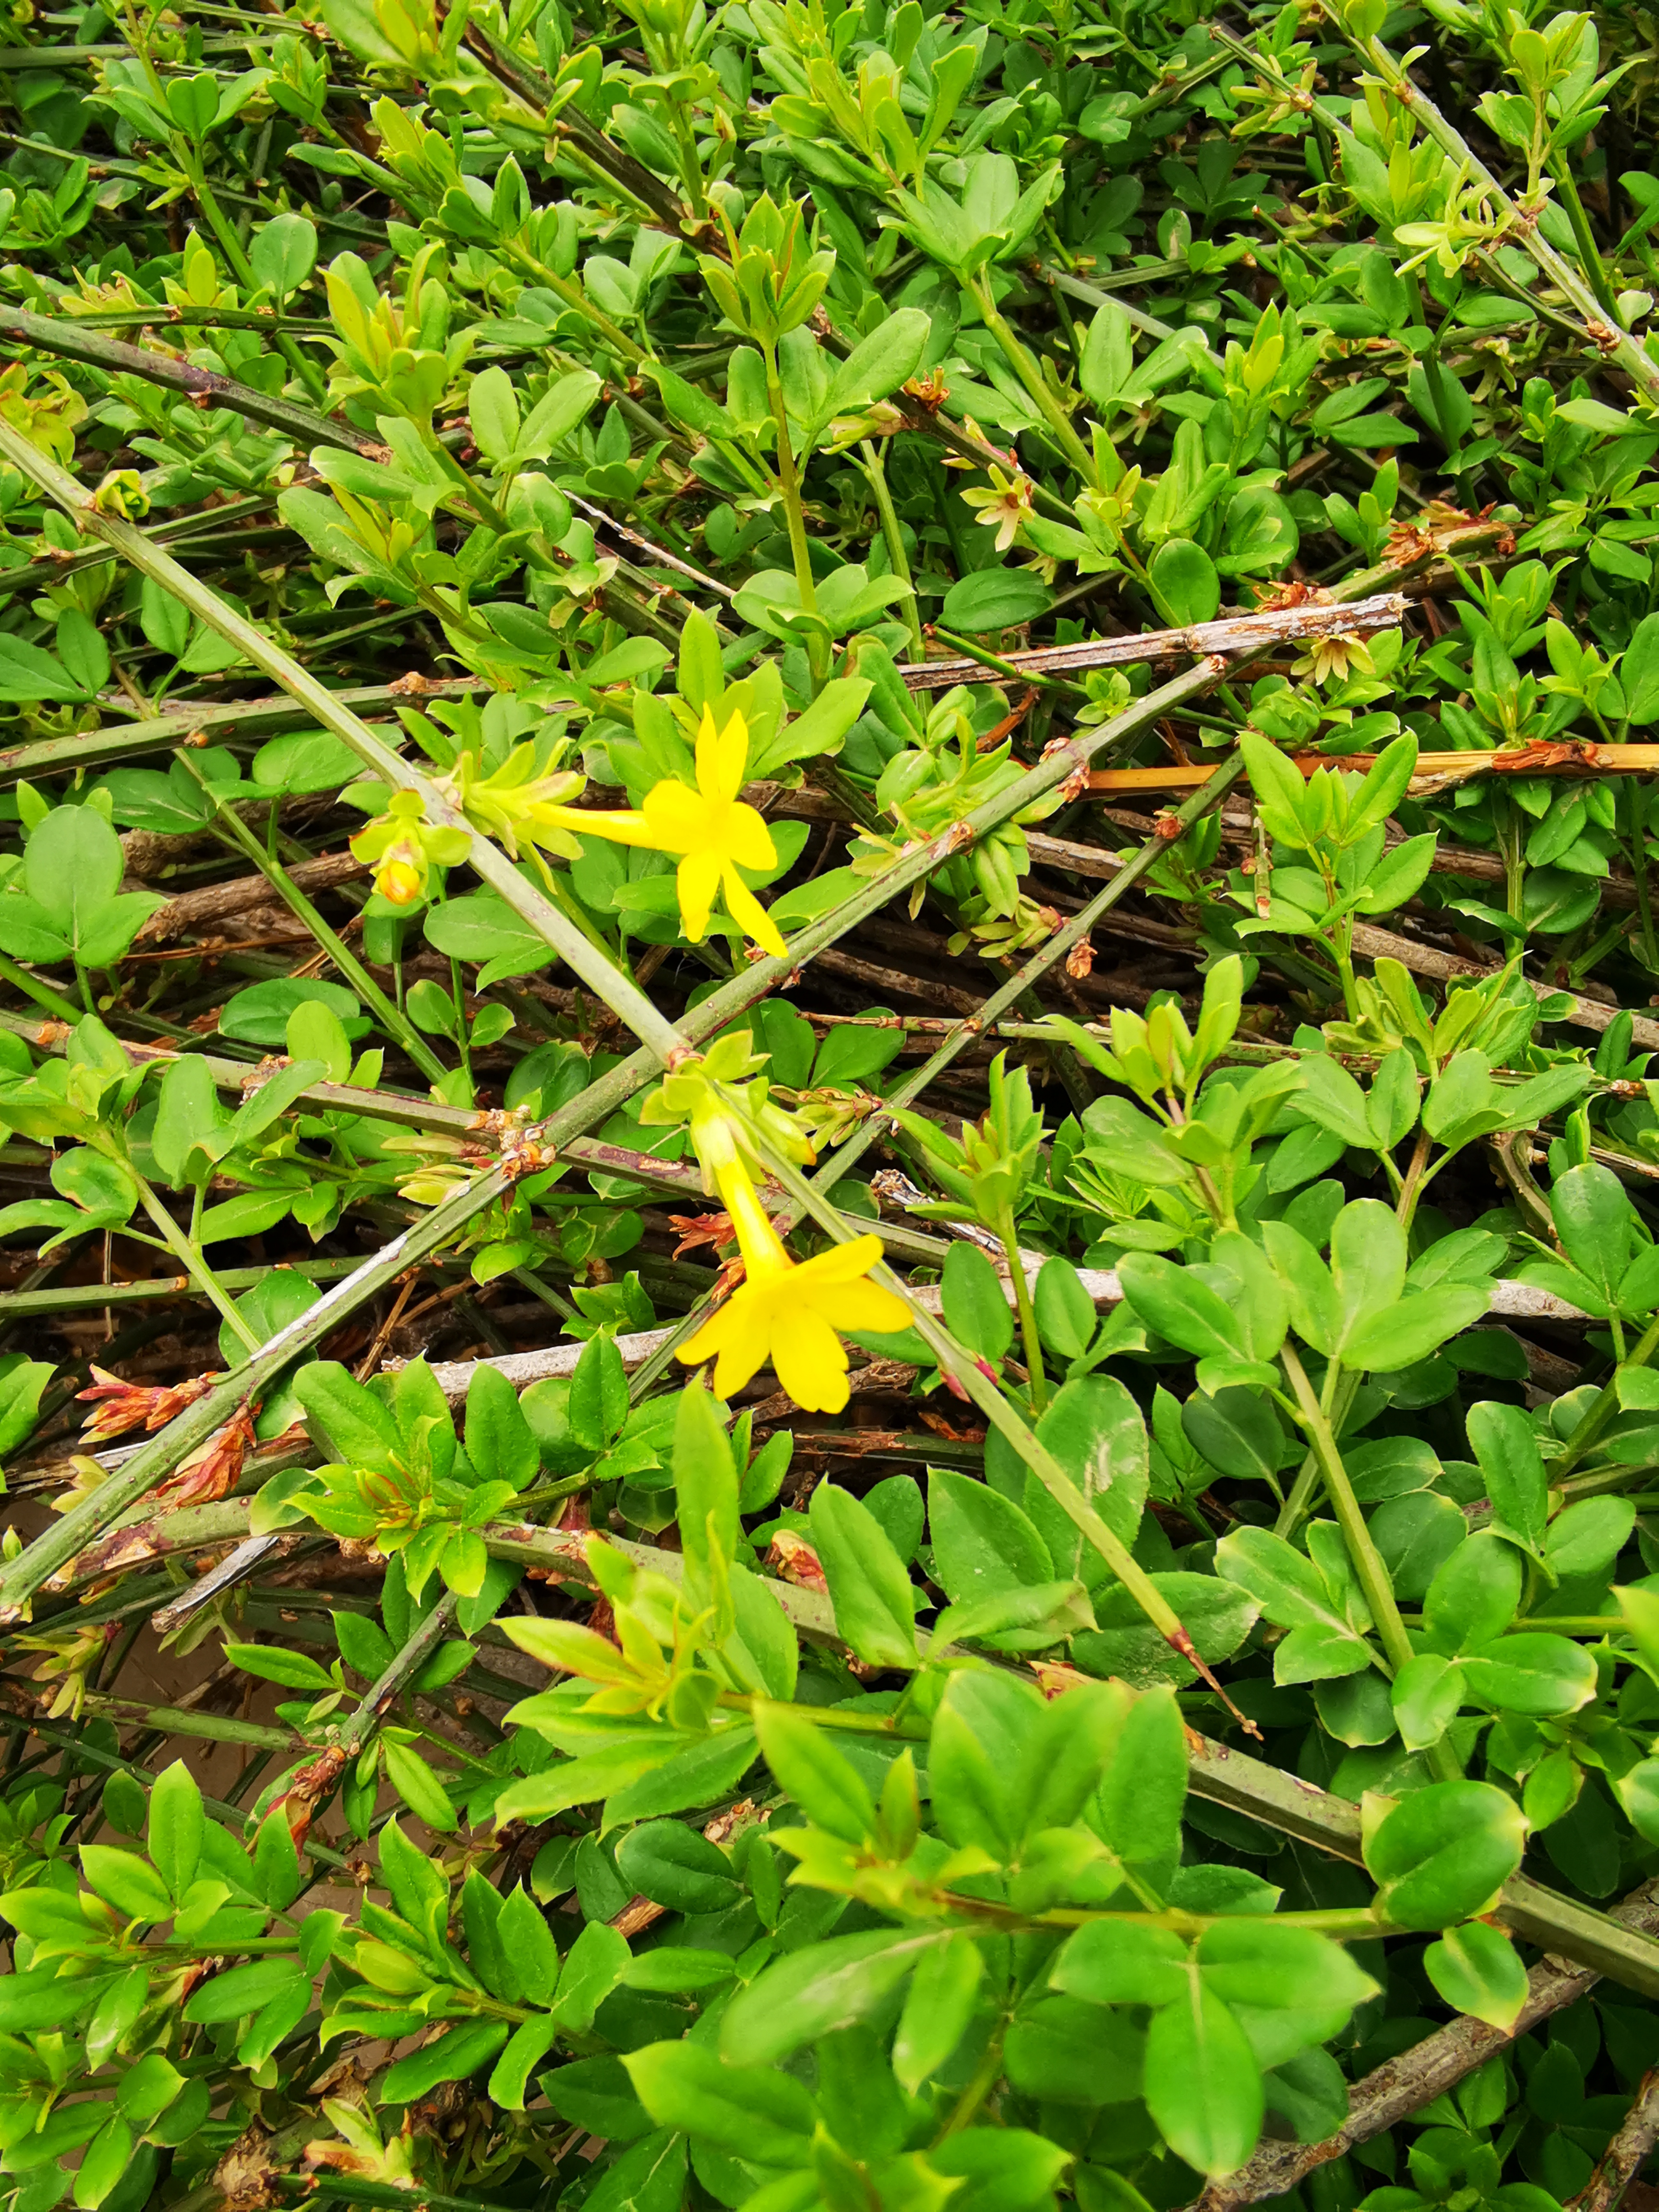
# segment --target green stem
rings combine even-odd
[[[1431,1140],[1425,1131],[1419,1131],[1397,1201],[1396,1212],[1402,1227],[1409,1233],[1425,1180],[1425,1172],[1431,1146]]]
[[[581,284],[574,278],[565,276],[509,240],[499,248],[504,258],[557,294],[563,301],[592,325],[622,359],[633,367],[647,357],[645,349],[592,305]]]
[[[1522,825],[1511,794],[1499,790],[1492,796],[1492,818],[1504,867],[1505,910],[1511,920],[1522,921],[1526,877]]]
[[[998,1223],[998,1231],[1007,1261],[1030,1381],[1032,1412],[1039,1416],[1047,1406],[1048,1394],[1040,1338],[1012,1212],[1006,1210]]]
[[[795,578],[803,612],[818,618],[818,607],[801,494],[801,481],[794,457],[786,404],[778,373],[775,349],[768,346],[763,349],[769,404],[775,428],[777,453],[776,486],[784,507]],[[828,666],[827,641],[816,628],[808,635],[807,650],[815,694],[823,686]]]
[[[307,927],[390,1036],[394,1036],[429,1082],[441,1082],[448,1072],[423,1036],[389,999],[355,954],[351,952],[287,872],[264,848],[234,809],[219,798],[215,787],[201,775],[189,752],[180,750],[175,757],[194,777],[204,794],[214,801],[223,831],[270,883],[290,911]]]
[[[914,582],[899,520],[887,481],[883,453],[872,440],[866,439],[860,444],[864,473],[876,503],[892,573],[908,584]],[[907,623],[911,634],[911,659],[919,665],[926,657],[918,604],[913,589],[904,604]]]
[[[229,222],[206,179],[204,167],[192,149],[185,149],[176,139],[173,149],[175,159],[191,181],[192,192],[239,283],[251,293],[261,289],[234,226]],[[286,334],[274,332],[276,346],[319,406],[325,404],[328,387],[319,369]]]
[[[1553,1486],[1570,1473],[1605,1431],[1620,1410],[1617,1385],[1623,1368],[1644,1368],[1650,1364],[1659,1345],[1659,1316],[1655,1316],[1621,1366],[1605,1383],[1584,1418],[1572,1431],[1563,1454],[1551,1464],[1550,1477]]]
[[[671,98],[670,106],[675,138],[680,155],[681,173],[690,199],[692,215],[698,224],[708,220],[708,202],[694,131],[683,102]]]
[[[1415,1655],[1398,1609],[1388,1570],[1374,1542],[1345,1468],[1330,1422],[1319,1403],[1298,1356],[1287,1342],[1279,1356],[1301,1411],[1301,1418],[1311,1440],[1350,1558],[1392,1670],[1397,1674]],[[1443,1738],[1427,1754],[1440,1779],[1459,1779],[1462,1770],[1450,1745]]]
[[[430,1613],[417,1623],[412,1633],[335,1735],[334,1741],[349,1759],[355,1759],[410,1678],[444,1639],[454,1620],[458,1599],[447,1591]]]
[[[1581,261],[1596,299],[1613,329],[1620,330],[1624,327],[1606,270],[1574,178],[1571,159],[1559,158],[1549,164],[1559,191],[1568,215]]]
[[[51,1014],[73,1026],[83,1019],[83,1010],[47,983],[35,977],[8,955],[0,952],[0,977],[9,982]]]
[[[1120,1582],[1165,1642],[1225,1698],[1182,1623],[1153,1582],[1045,1445],[1034,1436],[1001,1390],[884,1261],[871,1270],[871,1279],[904,1301],[915,1328],[944,1373],[952,1377],[1027,1466]],[[847,1221],[788,1159],[769,1151],[763,1154],[766,1165],[792,1197],[838,1243],[851,1243],[866,1231]]]
[[[969,282],[965,288],[1027,392],[1051,428],[1064,453],[1091,489],[1099,489],[1099,480],[1093,458],[1078,434],[1070,418],[1022,341],[1001,315],[992,297],[989,282],[984,279]]]
[[[257,1354],[260,1343],[197,1249],[173,1220],[149,1183],[133,1167],[129,1159],[120,1163],[133,1177],[138,1189],[140,1202],[170,1250],[173,1253],[202,1295],[207,1297],[249,1352]]]

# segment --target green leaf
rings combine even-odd
[[[337,1686],[331,1676],[315,1661],[304,1653],[277,1646],[227,1644],[223,1650],[226,1659],[243,1672],[289,1687],[308,1691],[314,1694],[331,1692]]]
[[[711,1604],[741,1539],[738,1482],[731,1443],[708,1392],[695,1384],[682,1391],[675,1423],[673,1455],[674,1481],[688,1595],[699,1609]],[[594,1339],[587,1349],[604,1342],[622,1376],[621,1360],[608,1339]],[[626,1381],[622,1384],[623,1414],[626,1418]],[[577,1392],[573,1383],[573,1427]]]
[[[1253,2151],[1261,2129],[1265,2103],[1261,2073],[1249,2041],[1229,2007],[1191,1970],[1181,1997],[1154,2014],[1148,2033],[1146,2063],[1146,2106],[1176,2155],[1200,2172],[1218,2177],[1235,2171]]]
[[[860,1775],[799,1708],[772,1704],[756,1705],[754,1718],[761,1748],[780,1786],[816,1824],[846,1842],[862,1844],[873,1830],[876,1808]]]
[[[1438,1741],[1456,1715],[1463,1701],[1466,1686],[1462,1671],[1452,1661],[1435,1653],[1422,1653],[1402,1665],[1390,1686],[1391,1701],[1396,1724],[1407,1751],[1421,1751]]]
[[[389,1473],[399,1464],[401,1440],[392,1414],[379,1398],[355,1381],[339,1363],[320,1360],[298,1369],[292,1385],[308,1419],[320,1432],[325,1446],[348,1464]]]
[[[1377,1985],[1344,1948],[1314,1930],[1282,1924],[1266,1916],[1238,1915],[1217,1920],[1200,1936],[1195,1955],[1207,1985],[1231,2006],[1311,2012],[1348,2011],[1377,1992]]]
[[[641,2102],[658,2126],[683,2130],[741,2158],[760,2165],[793,2167],[807,2162],[815,2119],[812,2100],[800,2082],[775,2069],[726,2064],[712,2051],[684,2041],[659,2042],[625,2055],[623,2062]]]
[[[1401,1800],[1367,1838],[1363,1847],[1366,1867],[1379,1887],[1377,1910],[1399,1928],[1437,1929],[1492,1910],[1504,1883],[1519,1869],[1527,1831],[1520,1808],[1503,1791],[1487,1784],[1462,1781],[1432,1784]]]
[[[1090,1824],[1124,1865],[1145,1869],[1154,1885],[1174,1872],[1181,1854],[1182,1818],[1187,1794],[1188,1760],[1181,1715],[1172,1689],[1159,1687],[1141,1694],[1128,1710],[1114,1756],[1094,1802]]]
[[[714,1914],[730,1909],[744,1893],[726,1855],[685,1823],[665,1819],[640,1825],[629,1832],[619,1843],[617,1854],[617,1871],[634,1891],[671,1910],[688,1914]]]
[[[948,2063],[965,2034],[977,2003],[983,1975],[983,1960],[978,1946],[969,1938],[961,1937],[924,1952],[915,1966],[892,2045],[892,2069],[902,2086],[913,2094]]]
[[[657,1755],[644,1771],[611,1784],[603,1793],[605,1796],[606,1826],[712,1805],[731,1793],[757,1758],[758,1748],[754,1731],[744,1725],[726,1727],[665,1759]],[[768,1606],[775,1602],[756,1579]],[[728,1657],[732,1648],[729,1640],[721,1655]]]
[[[1188,1987],[1190,1972],[1188,1946],[1170,1930],[1127,1923],[1119,1925],[1101,1919],[1076,1931],[1063,1946],[1049,1974],[1052,1987],[1093,2002],[1160,2005],[1180,2002]]]
[[[940,617],[946,628],[979,635],[1031,623],[1047,611],[1053,594],[1030,569],[997,568],[975,571],[953,584],[945,596]]]
[[[1474,1921],[1449,1930],[1443,1938],[1429,1946],[1424,1955],[1423,1966],[1437,1993],[1455,2010],[1480,2020],[1507,2034],[1514,2027],[1528,1996],[1528,1976],[1509,1938],[1497,1929],[1481,1921]]]
[[[1306,846],[1308,838],[1304,822],[1304,810],[1310,804],[1305,781],[1276,746],[1247,726],[1241,733],[1240,743],[1259,814],[1272,836],[1298,848]]]
[[[285,211],[258,228],[248,244],[248,258],[258,282],[283,299],[299,289],[310,276],[316,264],[319,238],[315,226],[303,215]]]
[[[1020,1507],[988,1486],[964,1476],[934,1469],[928,1479],[928,1509],[936,1577],[954,1603],[970,1603],[1001,1592],[1052,1583],[1055,1578],[1054,1564],[1041,1534]]]
[[[626,2151],[611,2165],[583,2200],[586,2212],[678,2212],[685,2194],[688,2154],[686,2136],[681,2132],[666,2130],[656,2131]]]
[[[426,2047],[396,2063],[379,2081],[379,2098],[386,2104],[414,2103],[443,2082],[465,2081],[497,2056],[508,2039],[510,2030],[504,2022],[477,2022],[451,2028]]]
[[[1490,1304],[1485,1288],[1453,1285],[1402,1298],[1360,1326],[1342,1348],[1342,1363],[1349,1368],[1394,1374],[1418,1364],[1480,1318]]]
[[[176,1760],[159,1776],[150,1793],[147,1840],[149,1856],[176,1900],[181,1900],[197,1875],[206,1826],[200,1790],[181,1760]]]
[[[735,2067],[773,2066],[804,2045],[867,2017],[904,1980],[925,1954],[950,1940],[938,1932],[916,1935],[882,1927],[815,1944],[774,1963],[737,1995],[723,2015],[719,2044],[722,2057]]]
[[[382,1744],[388,1780],[411,1812],[427,1825],[446,1833],[453,1832],[460,1823],[449,1797],[431,1767],[411,1747],[386,1740]]]
[[[120,2114],[112,2114],[87,2147],[76,2177],[73,2201],[82,2212],[94,2212],[127,2174],[134,2157],[135,2138],[132,2128]]]
[[[202,2025],[236,2020],[258,2012],[271,1999],[292,1986],[298,1968],[293,1957],[264,1957],[218,1973],[193,1990],[184,2006],[184,2019]]]
[[[0,1977],[0,2033],[27,2034],[59,2029],[93,2009],[121,1978],[114,1974],[81,1976],[60,1973],[57,1964]]]
[[[835,372],[817,413],[825,422],[862,404],[885,398],[915,374],[933,328],[928,316],[915,308],[902,308],[888,315],[859,343]]]
[[[568,1405],[569,1426],[577,1442],[592,1451],[600,1450],[619,1434],[629,1413],[626,1371],[612,1336],[603,1332],[589,1339],[581,1352],[572,1379]]]
[[[1544,1632],[1524,1632],[1502,1636],[1488,1643],[1464,1649],[1459,1663],[1472,1696],[1505,1711],[1541,1718],[1561,1717],[1583,1708],[1596,1694],[1597,1670],[1594,1654],[1565,1637]]]
[[[616,1929],[598,1921],[586,1923],[565,1956],[553,2012],[559,2025],[576,2033],[586,2033],[592,2026],[594,2012],[620,1982],[631,1958],[627,1942]]]
[[[948,1328],[967,1349],[991,1361],[999,1360],[1012,1343],[1014,1321],[1003,1280],[986,1254],[972,1243],[953,1242],[947,1251],[941,1282],[944,1319]]]
[[[499,1369],[480,1363],[466,1391],[465,1432],[467,1456],[480,1479],[509,1481],[516,1491],[529,1486],[539,1471],[540,1455],[536,1439],[520,1407],[517,1393]]]
[[[1139,1318],[1180,1348],[1200,1358],[1243,1360],[1249,1356],[1238,1320],[1219,1295],[1188,1269],[1154,1255],[1129,1253],[1120,1262],[1119,1273],[1126,1297]]]
[[[1544,1547],[1545,1559],[1551,1571],[1560,1579],[1599,1578],[1608,1573],[1630,1539],[1635,1526],[1636,1506],[1629,1498],[1605,1496],[1582,1499],[1566,1507],[1549,1524]]]
[[[285,1911],[298,1899],[304,1887],[304,1879],[294,1839],[285,1812],[279,1806],[266,1816],[257,1832],[252,1852],[255,1881],[266,1905],[274,1911]]]
[[[107,1845],[85,1844],[80,1848],[81,1869],[90,1889],[118,1913],[131,1920],[155,1923],[172,1917],[174,1902],[160,1875],[143,1857]]]
[[[876,1666],[913,1669],[918,1663],[912,1583],[904,1565],[875,1514],[848,1492],[826,1480],[815,1488],[810,1507],[811,1539],[823,1571],[834,1610],[836,1631],[858,1658]]]
[[[1158,611],[1170,625],[1182,626],[1213,621],[1220,607],[1221,581],[1211,557],[1197,544],[1186,538],[1174,538],[1159,545],[1148,565],[1147,581]]]
[[[1513,1547],[1492,1531],[1480,1531],[1454,1551],[1436,1574],[1424,1601],[1424,1639],[1429,1651],[1449,1657],[1500,1635],[1519,1612],[1522,1575],[1522,1560]]]
[[[1548,1515],[1547,1487],[1542,1459],[1532,1425],[1520,1408],[1499,1402],[1483,1401],[1469,1407],[1466,1418],[1467,1432],[1493,1506],[1493,1527],[1518,1543],[1532,1558],[1539,1557]]]
[[[0,636],[0,699],[10,703],[78,702],[87,696],[85,688],[54,655],[14,635]]]

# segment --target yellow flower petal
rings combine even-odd
[[[880,1238],[873,1233],[866,1233],[846,1243],[835,1246],[802,1264],[799,1272],[804,1279],[815,1285],[848,1283],[864,1277],[883,1259],[884,1248]]]
[[[749,732],[743,717],[733,712],[718,740],[717,753],[718,790],[720,797],[729,802],[735,801],[744,782],[747,762]]]
[[[645,799],[643,819],[650,826],[650,842],[660,850],[682,854],[695,851],[710,843],[712,811],[707,800],[675,779],[665,779],[654,786]]]
[[[788,1300],[787,1289],[781,1285],[776,1292],[770,1331],[772,1364],[783,1389],[804,1411],[835,1413],[843,1409],[848,1400],[847,1355],[834,1331],[820,1316]]]
[[[742,787],[748,753],[748,729],[742,715],[733,712],[722,730],[717,731],[711,708],[705,706],[696,739],[696,757],[698,787],[707,800],[730,804]]]
[[[896,1295],[867,1280],[837,1285],[818,1295],[807,1294],[811,1306],[831,1326],[842,1334],[872,1331],[882,1334],[895,1334],[910,1326],[910,1310]]]
[[[718,854],[705,849],[690,853],[681,860],[677,876],[677,886],[682,921],[687,936],[692,943],[701,942],[707,932],[714,898],[720,883],[721,866]]]
[[[716,1354],[715,1389],[724,1397],[745,1386],[769,1357],[769,1339],[763,1319],[756,1315],[756,1297],[751,1286],[745,1285],[678,1351],[678,1357],[686,1364],[696,1364]]]
[[[751,1283],[768,1274],[775,1275],[788,1272],[793,1265],[741,1158],[734,1158],[715,1169],[715,1182],[743,1255],[747,1277]]]
[[[726,856],[739,867],[752,870],[774,868],[777,863],[777,852],[766,822],[755,809],[739,801],[730,807],[721,830],[721,839]]]
[[[607,812],[549,805],[538,809],[537,818],[540,826],[566,828],[579,835],[596,836],[618,843],[653,848],[659,843],[647,813],[631,811]]]
[[[727,908],[732,917],[752,939],[775,956],[782,956],[786,948],[781,932],[750,890],[743,883],[735,868],[726,864],[721,870]],[[682,864],[682,874],[690,862]],[[684,915],[684,900],[682,893],[682,911]]]

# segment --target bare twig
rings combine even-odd
[[[1611,2212],[1659,2139],[1659,2067],[1646,2073],[1630,2111],[1583,2191],[1569,2203],[1576,2212]]]
[[[1528,1996],[1515,2024],[1507,2033],[1466,2015],[1378,2068],[1354,2086],[1348,2119],[1334,2135],[1315,2144],[1267,2142],[1234,2174],[1210,2184],[1195,2202],[1194,2212],[1224,2212],[1289,2191],[1313,2171],[1379,2134],[1447,2091],[1542,2020],[1581,1999],[1600,1978],[1595,1972],[1551,1956],[1540,1960],[1528,1977]],[[1650,2074],[1636,2106],[1578,2203],[1589,2212],[1607,2212],[1659,2134],[1659,2089]],[[1659,1884],[1644,1883],[1607,1917],[1641,1934],[1659,1935]],[[1597,2185],[1640,2113],[1646,2132],[1638,2148],[1606,2196],[1595,2196]]]
[[[1000,658],[1017,673],[1045,673],[1149,662],[1185,655],[1261,651],[1280,643],[1297,643],[1337,633],[1358,635],[1396,626],[1411,602],[1400,592],[1388,592],[1353,603],[1321,602],[1255,614],[1241,613],[1187,627],[1007,653]],[[975,659],[957,659],[904,666],[900,672],[912,690],[933,690],[985,679],[984,666]],[[1199,770],[1193,780],[1201,784],[1212,770]]]

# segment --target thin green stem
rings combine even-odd
[[[1571,223],[1580,260],[1596,299],[1613,329],[1623,330],[1624,325],[1576,182],[1570,158],[1557,158],[1549,166]]]
[[[1568,1474],[1600,1438],[1620,1411],[1619,1381],[1624,1368],[1644,1368],[1650,1364],[1659,1348],[1659,1316],[1656,1316],[1630,1352],[1628,1358],[1602,1387],[1595,1401],[1568,1438],[1565,1451],[1551,1465],[1551,1481],[1554,1484]]]
[[[65,997],[52,986],[37,978],[8,955],[0,952],[0,975],[56,1018],[72,1025],[78,1024],[82,1018],[84,1010]]]
[[[917,1299],[908,1285],[883,1262],[872,1268],[871,1279],[899,1297],[943,1373],[951,1376],[1029,1468],[1123,1586],[1164,1641],[1224,1698],[1185,1627],[1160,1590],[1048,1449],[1034,1436],[999,1386]],[[854,1226],[781,1154],[770,1154],[765,1164],[794,1200],[839,1243],[851,1243],[865,1231]]]
[[[1329,1419],[1316,1397],[1297,1354],[1287,1342],[1279,1355],[1315,1452],[1358,1581],[1393,1673],[1407,1664],[1415,1655],[1399,1612],[1388,1569],[1373,1540],[1343,1462]],[[1443,1737],[1426,1755],[1440,1779],[1458,1779],[1463,1771],[1449,1742]]]
[[[863,471],[875,501],[892,574],[913,586],[913,578],[899,520],[887,481],[884,453],[871,439],[860,441]],[[918,665],[926,658],[919,605],[913,588],[903,604],[907,623],[911,634],[910,659]]]
[[[122,1163],[137,1186],[141,1205],[202,1295],[206,1296],[250,1354],[258,1352],[260,1340],[246,1322],[207,1264],[199,1249],[181,1231],[147,1181],[133,1168],[130,1160]]]
[[[1031,1404],[1034,1413],[1041,1415],[1048,1400],[1040,1337],[1012,1212],[1005,1211],[997,1225],[1007,1261],[1030,1382]]]
[[[188,751],[181,750],[175,756],[194,776],[204,794],[214,801],[222,831],[264,875],[291,912],[305,925],[384,1028],[397,1040],[429,1082],[441,1082],[448,1072],[422,1036],[381,989],[362,963],[337,935],[277,860],[268,853],[232,807],[220,798],[214,786],[202,775]]]
[[[1027,392],[1053,432],[1065,455],[1091,489],[1099,489],[1099,478],[1093,458],[1078,434],[1071,419],[1022,341],[996,308],[988,280],[971,281],[964,287]]]
[[[764,351],[768,401],[775,429],[777,459],[776,484],[784,511],[797,588],[803,612],[817,624],[820,619],[801,494],[801,480],[793,453],[787,410],[778,372],[775,350],[769,346]],[[807,653],[815,692],[822,687],[828,668],[827,641],[816,626],[808,635]]]

